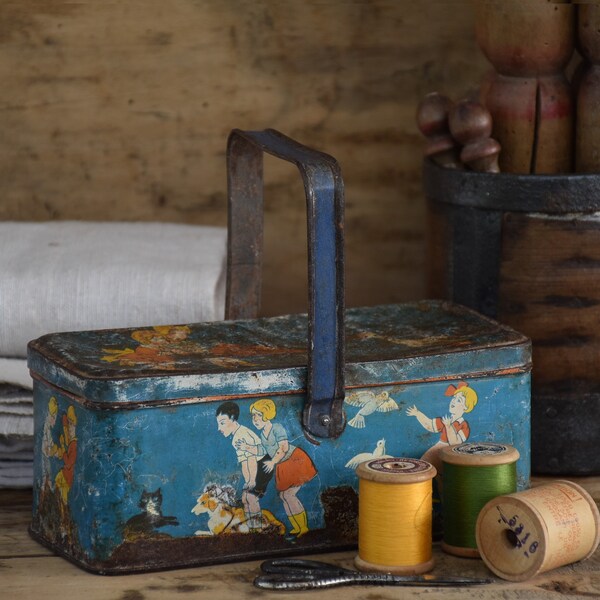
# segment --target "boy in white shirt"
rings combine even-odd
[[[237,460],[241,467],[244,483],[242,494],[242,501],[250,529],[255,530],[260,529],[262,524],[262,515],[258,496],[253,492],[256,485],[257,469],[258,460],[262,458],[265,453],[258,436],[246,426],[241,425],[238,421],[240,410],[236,403],[228,401],[218,406],[216,416],[218,430],[226,437],[232,437],[232,445],[236,452]],[[242,444],[257,447],[255,452],[243,450],[238,446]]]

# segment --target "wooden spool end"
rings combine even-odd
[[[396,485],[401,484],[413,484],[433,479],[437,473],[435,467],[426,461],[418,459],[399,457],[397,458],[383,458],[375,459],[361,463],[356,469],[356,473],[359,478],[379,483],[392,484]]]
[[[443,540],[440,545],[443,551],[449,554],[463,558],[480,558],[480,554],[478,549],[456,546],[449,544]]]
[[[520,455],[517,449],[510,445],[491,442],[467,442],[459,445],[443,448],[440,452],[440,457],[443,462],[456,465],[477,467],[510,464],[517,461]]]
[[[597,506],[589,494],[577,484],[561,480],[523,492],[499,497],[488,502],[480,512],[476,527],[477,544],[481,557],[490,570],[500,577],[510,581],[524,581],[542,572],[588,558],[594,553],[600,541],[600,516]]]
[[[379,573],[397,575],[419,575],[431,571],[435,564],[435,560],[432,558],[425,562],[410,566],[392,566],[380,565],[368,562],[357,555],[354,559],[354,563],[357,569],[363,572]]]

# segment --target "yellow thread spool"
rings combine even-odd
[[[359,570],[366,571],[399,574],[419,574],[430,570],[434,563],[432,556],[432,480],[437,470],[426,461],[409,458],[382,458],[361,463],[356,470],[359,481],[359,496],[358,553],[354,563]]]
[[[588,558],[594,553],[600,541],[600,514],[594,501],[586,491],[576,484],[568,481],[559,480],[552,483],[533,488],[523,492],[501,496],[490,501],[482,509],[477,520],[476,533],[477,543],[481,557],[489,568],[498,576],[511,581],[523,581],[545,571]]]

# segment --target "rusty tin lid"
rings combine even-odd
[[[290,315],[280,317],[156,327],[47,334],[28,345],[28,364],[33,376],[100,407],[122,403],[146,403],[178,399],[210,400],[228,396],[237,397],[305,391],[307,355],[307,315]],[[346,388],[413,383],[529,371],[531,366],[531,346],[527,337],[469,309],[443,301],[422,301],[414,303],[350,309],[346,311]]]

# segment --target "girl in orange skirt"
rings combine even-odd
[[[314,463],[305,451],[289,443],[286,430],[281,424],[272,422],[276,415],[276,408],[274,402],[269,399],[262,399],[253,403],[250,408],[253,424],[261,433],[261,442],[268,457],[261,461],[261,468],[267,473],[275,472],[276,488],[282,501],[287,516],[292,526],[290,534],[299,537],[309,531],[306,512],[297,494],[303,484],[314,478],[317,473]]]

